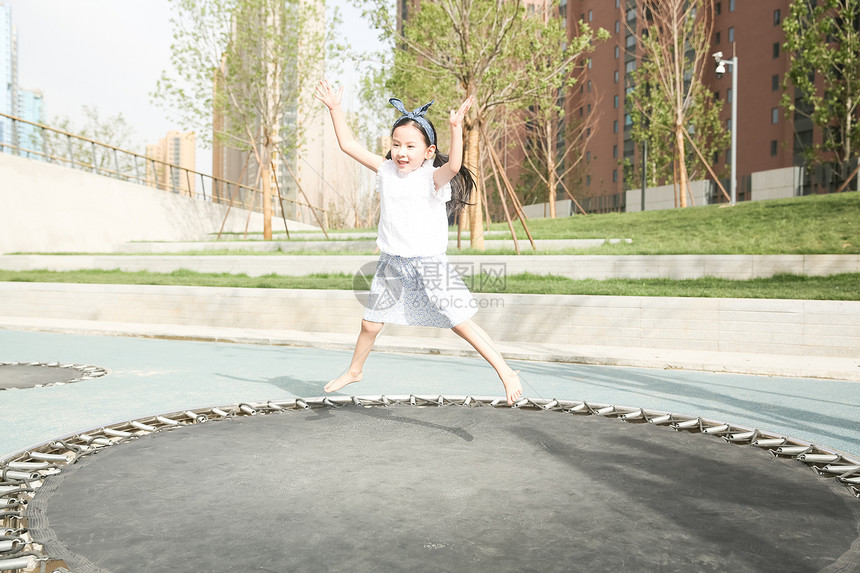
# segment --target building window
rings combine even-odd
[[[615,59],[618,59],[620,54],[620,50],[619,46],[616,45],[614,51],[614,55]]]
[[[721,14],[721,2],[717,2],[715,5],[715,12],[717,15]]]
[[[617,182],[618,180],[618,176],[617,169],[614,169],[612,175],[612,180],[613,182]]]
[[[778,144],[777,140],[771,140],[770,145],[770,155],[773,156],[777,156],[778,152]]]
[[[591,183],[591,175],[587,175],[586,178],[586,186],[589,187],[590,187]]]
[[[634,8],[630,8],[632,9],[628,9],[626,14],[626,18],[628,22],[632,20],[636,19],[636,9]]]
[[[630,114],[625,114],[625,126],[631,126],[632,124],[632,118]]]
[[[583,117],[584,113],[584,108],[580,106],[579,109],[579,113],[580,117]]]
[[[727,131],[731,131],[732,129],[732,119],[730,118],[726,120],[726,129]]]
[[[780,46],[779,42],[777,42],[773,44],[773,58],[775,59],[779,58],[780,50]]]
[[[735,41],[734,34],[734,27],[729,27],[728,30],[728,42],[731,43]]]
[[[781,22],[781,14],[780,9],[776,9],[774,12],[773,18],[773,22],[775,26],[780,24]]]
[[[772,76],[772,91],[778,91],[779,87],[779,75],[777,74]]]
[[[619,80],[619,74],[618,70],[615,70],[614,73],[614,83],[616,83],[617,84]]]
[[[591,10],[589,10],[588,15],[588,20],[589,22],[593,21],[593,11]]]
[[[726,166],[731,165],[731,152],[730,150],[726,150],[725,155],[725,164],[728,165]]]
[[[771,123],[774,124],[778,123],[778,108],[774,107],[776,108],[772,108],[771,113]]]
[[[733,12],[735,9],[735,0],[729,0],[729,12]]]
[[[587,90],[590,94],[592,91],[592,82],[589,80],[587,83]]]
[[[620,6],[620,0],[616,0],[615,3],[615,8],[619,8]]]
[[[626,49],[631,50],[635,49],[636,43],[636,36],[632,35],[628,35],[626,39]]]
[[[587,67],[588,69],[592,69],[592,58],[588,58],[587,63]]]
[[[587,106],[587,115],[589,115],[590,116],[592,112],[592,104],[589,103]]]
[[[590,151],[587,151],[586,154],[586,161],[587,163],[590,162],[591,158],[591,154]]]
[[[726,98],[728,103],[731,103],[732,101],[733,96],[733,92],[731,88],[728,88],[726,92]]]
[[[617,133],[618,131],[618,121],[616,120],[614,120],[613,125],[613,133]]]
[[[617,144],[615,145],[613,145],[613,158],[617,158],[618,156],[618,148]]]
[[[716,45],[720,44],[721,40],[721,34],[720,32],[716,32],[715,36],[715,40],[714,44]]]
[[[618,108],[619,99],[618,95],[614,95],[613,101],[614,107],[614,108]]]
[[[629,74],[636,70],[636,62],[637,61],[633,60],[631,61],[626,63],[625,66],[625,70],[627,74]]]
[[[620,23],[617,19],[615,22],[615,34],[620,33]]]

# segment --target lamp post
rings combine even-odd
[[[737,111],[738,93],[737,89],[738,83],[738,59],[736,55],[727,60],[723,58],[723,52],[717,52],[713,54],[716,63],[716,67],[715,71],[718,79],[722,77],[726,71],[726,66],[731,66],[732,82],[732,97],[731,101],[732,113],[731,146],[730,185],[730,204],[735,206],[737,194],[737,142],[738,120]]]

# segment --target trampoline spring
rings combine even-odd
[[[778,447],[771,451],[775,455],[779,455],[796,456],[810,451],[813,449],[812,446],[784,446],[782,447]]]
[[[640,409],[630,412],[625,413],[620,415],[620,419],[627,421],[643,419],[645,418],[645,414],[641,408]]]
[[[192,411],[184,411],[185,415],[196,423],[204,423],[208,421],[208,417],[203,414],[198,414]]]
[[[599,415],[606,415],[611,414],[615,412],[615,408],[614,404],[609,406],[599,408],[593,412]]]
[[[295,401],[296,405],[300,407],[305,410],[311,409],[310,408],[310,407],[305,401],[300,399],[296,399]]]
[[[153,432],[158,431],[156,427],[137,421],[133,421],[129,423],[136,429],[148,432]]]
[[[783,438],[773,438],[756,440],[752,442],[752,445],[759,447],[765,448],[769,448],[778,447],[783,445],[787,442],[787,438],[781,437]]]
[[[694,418],[685,421],[675,422],[672,425],[673,428],[677,430],[686,429],[690,429],[700,427],[700,418]]]
[[[36,560],[31,556],[24,557],[5,560],[0,560],[0,571],[13,571],[19,569],[26,569],[33,568]]]
[[[490,402],[490,406],[496,407],[503,403],[503,402],[506,404],[505,398],[503,398],[499,397],[494,399]]]
[[[3,469],[2,474],[3,479],[7,480],[22,481],[34,481],[40,479],[40,474],[33,472],[24,472],[20,471]]]
[[[245,403],[243,403],[238,405],[238,407],[241,411],[247,415],[255,416],[257,413],[256,409]]]
[[[754,440],[757,435],[757,430],[752,431],[737,433],[730,433],[724,437],[726,441],[735,442],[743,442],[750,441]]]
[[[40,452],[24,452],[28,457],[35,460],[59,463],[69,463],[70,459],[67,455],[53,454],[44,453]]]
[[[124,431],[114,429],[110,428],[103,428],[101,431],[107,436],[123,438],[129,438],[134,437],[134,434]]]
[[[352,399],[354,405],[358,406],[362,406],[362,402],[361,401],[357,396],[353,396]]]
[[[648,419],[648,422],[656,425],[660,425],[670,423],[672,422],[672,414],[665,414],[658,416],[652,417]]]
[[[284,408],[277,404],[270,401],[267,403],[267,407],[273,410],[278,411],[282,411],[285,409]]]
[[[327,397],[323,399],[323,404],[330,407],[337,407],[337,403],[336,405],[330,398]]]
[[[860,471],[860,465],[831,465],[829,464],[820,469],[820,471],[829,473],[838,474],[842,477],[846,477],[859,471]]]
[[[525,406],[534,406],[534,405],[528,398],[524,398],[512,404],[514,405],[512,406],[516,408],[521,408]]]
[[[6,499],[0,499],[0,508],[6,508],[17,507],[19,504],[19,500],[14,498],[10,498]]]
[[[554,408],[559,405],[559,403],[557,399],[553,399],[548,402],[540,407],[542,409],[546,411],[546,410],[550,410]]]
[[[113,443],[108,439],[103,437],[94,437],[87,434],[79,434],[78,438],[84,441],[88,444],[95,444],[104,446],[108,446]]]
[[[444,397],[441,395],[440,394],[436,400],[437,405],[440,406],[444,406],[445,402]]]
[[[410,395],[410,405],[415,406],[416,404],[416,398],[414,395]]]
[[[10,462],[5,466],[11,469],[22,470],[29,470],[36,471],[51,468],[52,464],[45,462]]]
[[[856,477],[839,477],[836,479],[842,483],[851,484],[860,484],[860,476]]]
[[[216,408],[211,408],[211,412],[220,417],[225,418],[231,416],[227,412],[219,408],[215,407]]]
[[[466,396],[463,402],[463,406],[469,406],[473,400],[474,399],[470,396]]]
[[[797,456],[797,460],[807,463],[832,463],[840,460],[841,456],[834,454],[820,454],[802,453]]]
[[[22,540],[18,538],[6,540],[0,540],[0,553],[18,552],[25,544]]]
[[[179,426],[181,422],[162,416],[156,416],[155,420],[165,425],[172,426]]]
[[[702,432],[706,434],[716,434],[728,432],[730,431],[730,426],[727,424],[720,425],[707,427],[702,429]]]
[[[568,409],[569,412],[577,413],[581,413],[588,410],[588,405],[584,402],[579,403],[573,406]]]

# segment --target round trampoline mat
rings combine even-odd
[[[565,412],[465,406],[349,406],[288,411],[264,416],[244,416],[146,435],[88,456],[54,476],[47,477],[27,509],[30,530],[52,556],[66,561],[72,570],[121,572],[185,570],[214,571],[386,571],[580,571],[616,569],[635,571],[819,571],[829,566],[860,564],[858,501],[834,480],[824,480],[796,460],[771,456],[764,449],[729,443],[710,436],[598,416],[580,416]]]
[[[9,362],[0,362],[0,390],[21,389],[66,384],[99,377],[107,373],[105,369],[94,366],[78,364],[45,363],[35,362],[31,363]]]

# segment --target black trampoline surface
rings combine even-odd
[[[608,571],[857,571],[860,567],[858,502],[841,485],[819,476],[799,461],[775,457],[753,446],[730,444],[716,437],[595,416],[481,406],[401,407],[344,406],[226,419],[153,434],[99,451],[46,480],[27,509],[30,529],[54,557],[65,559],[74,571],[146,572],[180,570],[215,571]]]
[[[51,363],[0,363],[0,390],[20,389],[69,383],[102,376],[107,372],[103,368],[92,366]]]

